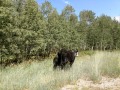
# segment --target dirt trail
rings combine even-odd
[[[94,83],[93,81],[81,79],[78,80],[75,85],[68,85],[64,86],[61,90],[120,90],[120,78],[114,78],[102,77],[101,81],[97,83]]]

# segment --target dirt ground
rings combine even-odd
[[[63,90],[120,90],[120,78],[116,78],[102,77],[102,78],[99,82],[93,83],[95,82],[85,79],[87,80],[83,79],[79,79],[75,84],[76,85],[66,85],[62,88],[60,89]]]

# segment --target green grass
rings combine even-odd
[[[62,87],[67,84],[74,84],[76,80],[77,80],[80,78],[88,78],[96,82],[97,81],[98,81],[102,78],[100,77],[105,75],[109,76],[114,77],[119,77],[120,73],[120,53],[119,51],[109,52],[101,52],[97,51],[92,54],[89,52],[91,54],[87,55],[82,55],[82,53],[80,53],[80,57],[77,57],[72,67],[72,68],[65,70],[55,70],[54,72],[53,68],[52,59],[47,59],[44,61],[39,62],[37,61],[32,62],[28,63],[29,62],[23,62],[22,64],[13,66],[11,67],[6,67],[6,68],[1,70],[0,73],[0,90],[58,90]]]

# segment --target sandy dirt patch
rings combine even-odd
[[[114,78],[102,77],[102,78],[99,82],[95,83],[93,81],[81,79],[78,80],[75,85],[67,85],[60,89],[63,90],[120,90],[120,78]]]

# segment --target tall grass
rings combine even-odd
[[[8,67],[0,71],[0,90],[58,90],[62,87],[67,84],[74,84],[76,80],[77,80],[80,78],[88,78],[94,81],[99,81],[102,75],[112,76],[118,77],[120,74],[120,52],[95,52],[95,54],[91,55],[77,57],[72,67],[72,68],[65,70],[53,70],[53,66],[51,58],[44,61],[38,62],[39,61],[30,62],[32,63],[25,62],[17,66]]]
[[[101,78],[101,76],[106,76],[115,77],[119,77],[120,73],[120,52],[98,52],[98,51],[93,55],[92,55],[83,61],[82,68],[83,73],[87,73],[86,74],[91,80],[95,81],[99,81]]]

